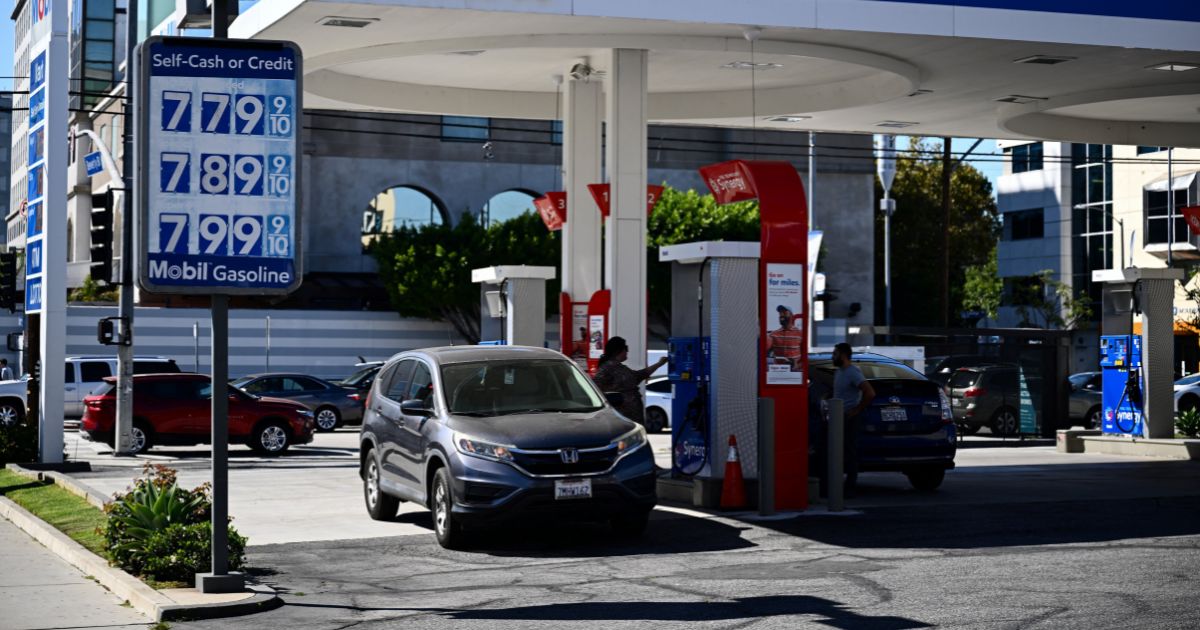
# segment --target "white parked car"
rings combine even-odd
[[[64,418],[82,418],[84,411],[83,399],[105,384],[103,378],[117,376],[117,358],[113,356],[83,356],[67,358],[65,363],[64,386]],[[134,356],[133,374],[177,373],[181,371],[174,360],[160,356]]]
[[[28,376],[24,376],[20,379],[0,382],[0,425],[11,425],[22,421],[27,413],[27,386]]]
[[[1182,377],[1174,383],[1174,390],[1175,412],[1181,412],[1190,409],[1200,409],[1200,373]]]
[[[645,394],[645,427],[647,432],[656,433],[671,428],[671,413],[673,397],[673,386],[667,377],[653,377],[647,382]]]

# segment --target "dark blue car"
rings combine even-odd
[[[854,354],[852,361],[863,373],[876,392],[876,396],[865,415],[859,440],[859,468],[861,472],[879,471],[904,473],[916,489],[933,490],[941,485],[946,470],[953,469],[956,450],[956,431],[949,401],[940,387],[920,373],[893,359],[873,353]],[[813,450],[824,443],[825,435],[821,401],[831,396],[835,370],[830,353],[815,353],[810,355],[810,425],[811,443]]]

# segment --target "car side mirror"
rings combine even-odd
[[[617,392],[606,392],[604,395],[609,404],[613,406],[620,406],[624,401],[624,394]]]
[[[402,402],[400,408],[402,414],[410,416],[427,417],[434,415],[433,409],[427,406],[425,400],[411,399]]]

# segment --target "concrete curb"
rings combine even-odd
[[[7,498],[0,496],[0,517],[5,518],[24,531],[48,549],[99,583],[153,621],[166,621],[192,619],[210,619],[239,616],[275,609],[284,603],[273,589],[264,585],[252,585],[247,588],[256,594],[248,598],[232,602],[204,604],[179,604],[125,571],[109,565],[108,561],[93,553]],[[18,473],[28,477],[32,471]]]

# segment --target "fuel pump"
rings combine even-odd
[[[706,337],[678,337],[669,339],[669,371],[668,378],[672,384],[673,393],[672,408],[672,430],[673,473],[678,475],[693,476],[700,473],[707,461],[710,442],[709,428],[708,387],[710,380],[710,340]]]
[[[1100,338],[1100,345],[1103,392],[1102,398],[1103,412],[1102,432],[1108,434],[1142,436],[1143,432],[1144,412],[1142,366],[1142,341],[1140,335],[1107,335]]]

